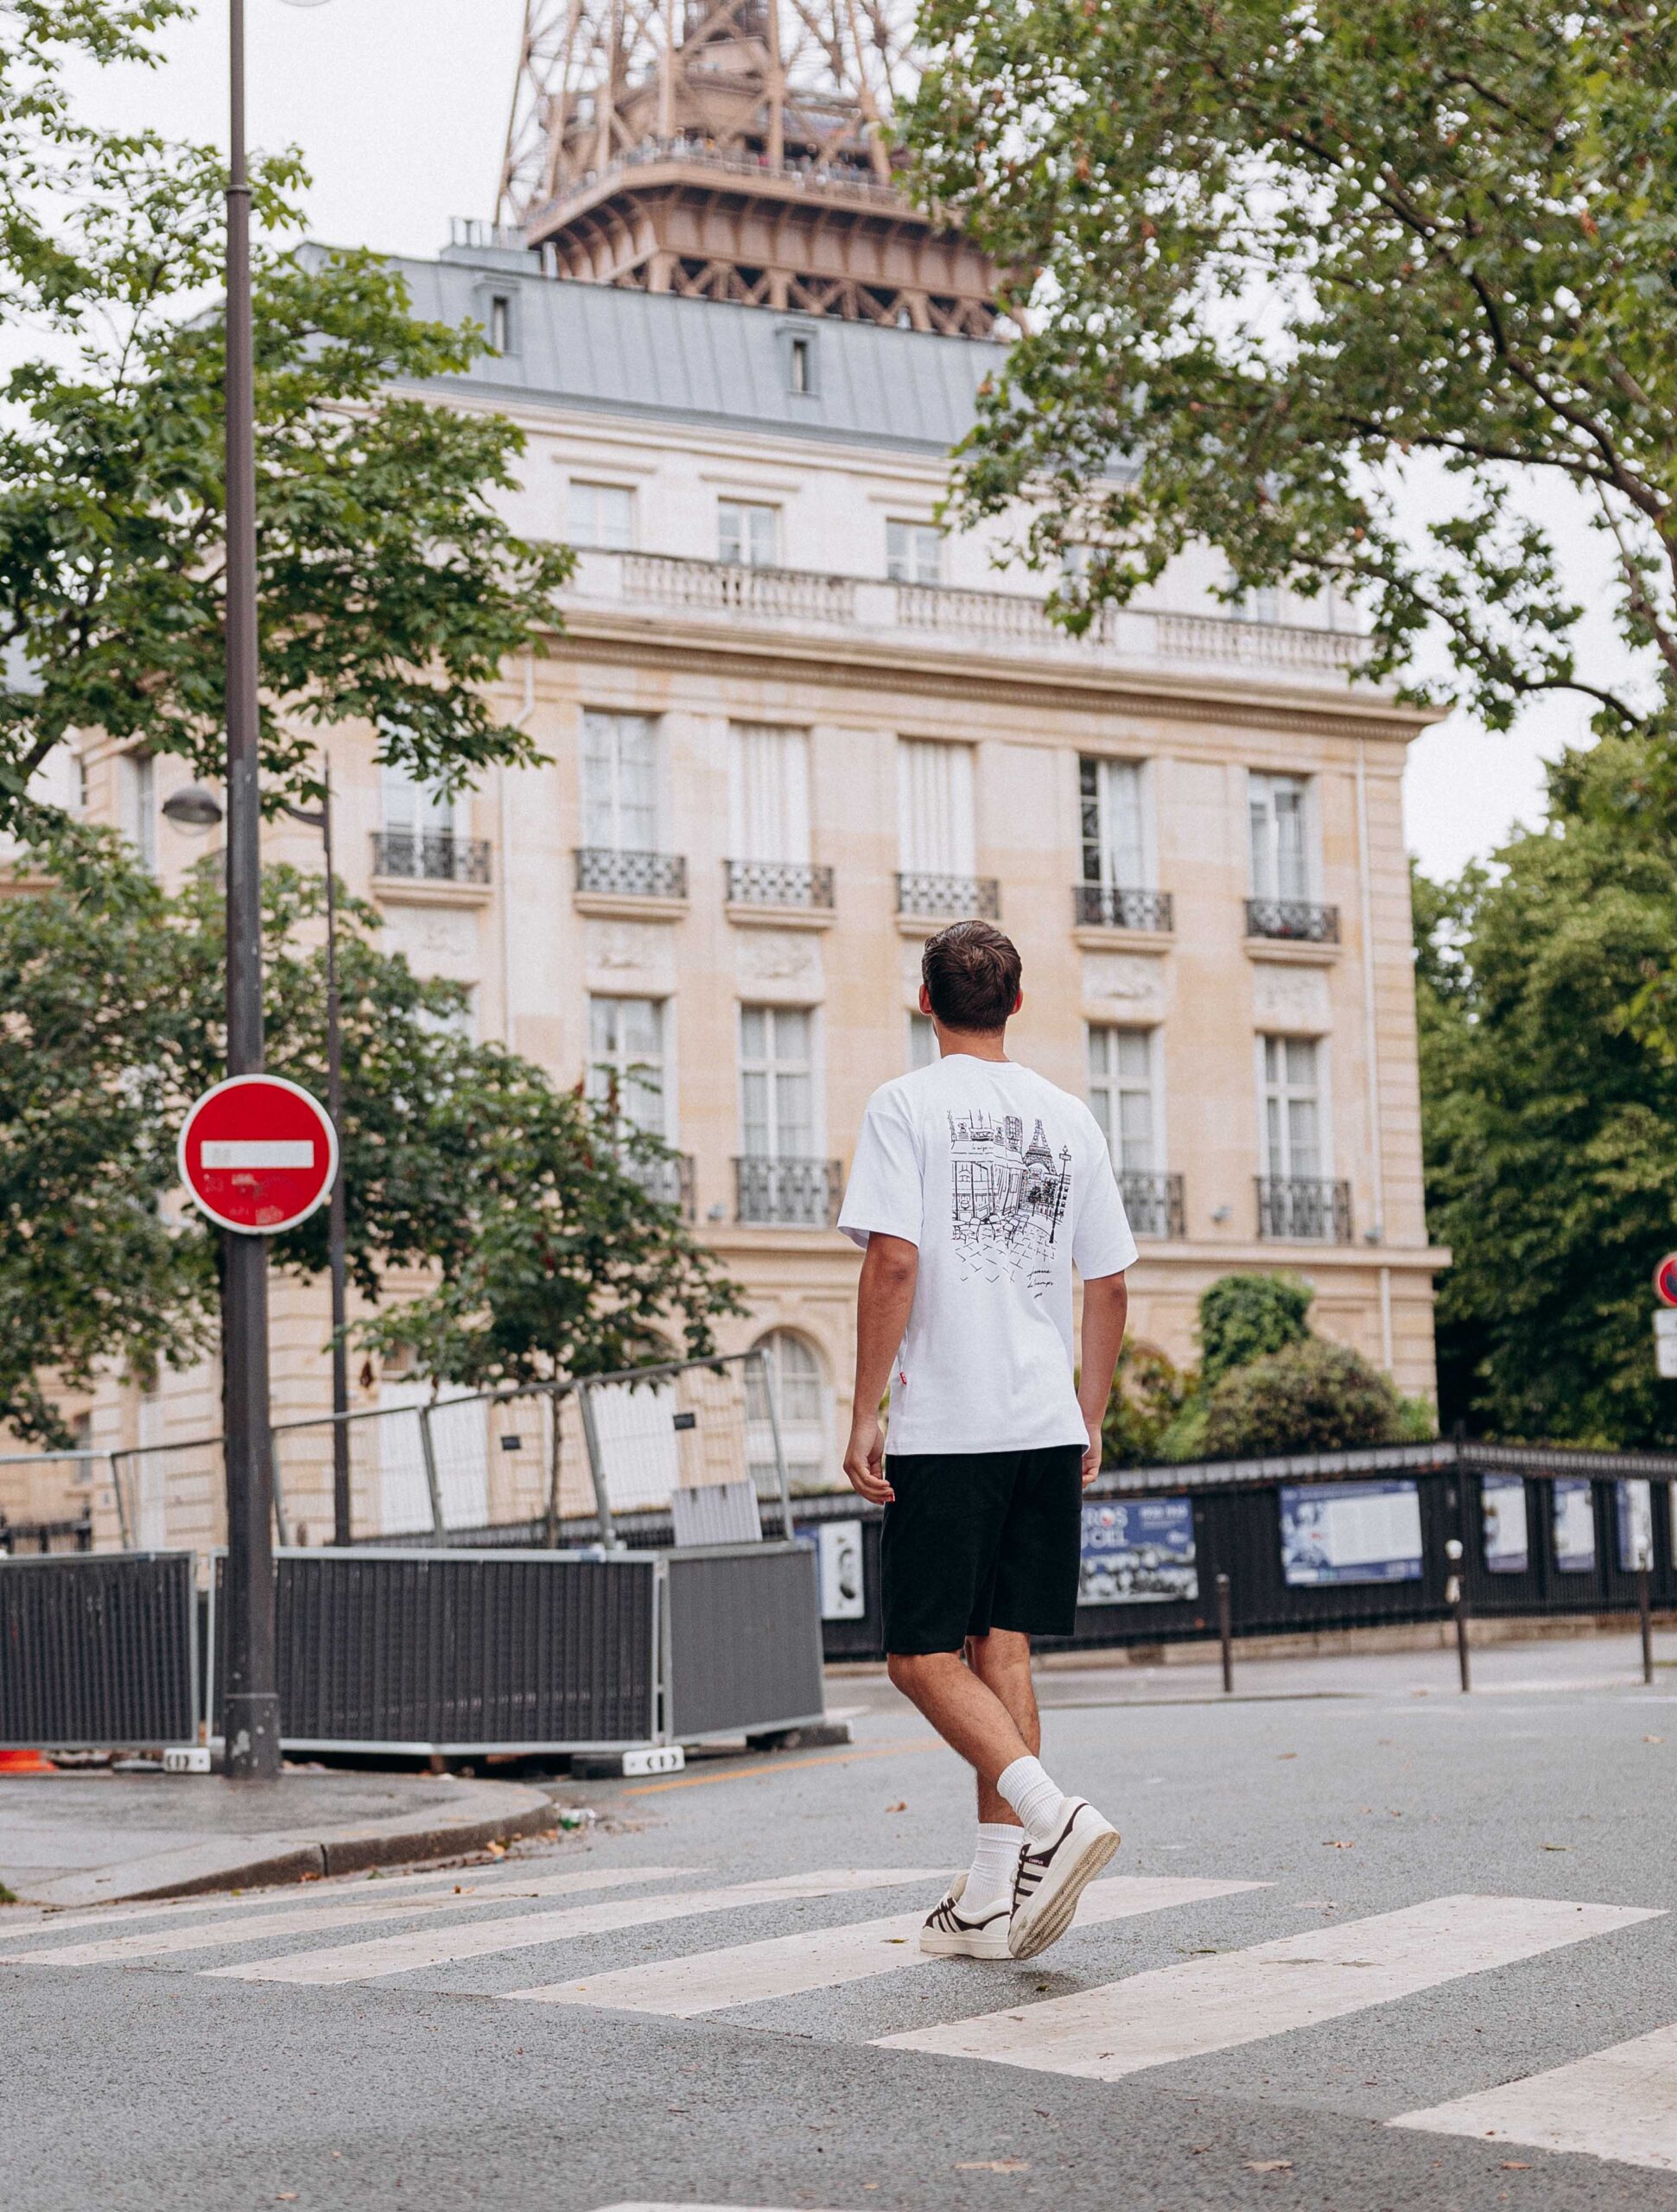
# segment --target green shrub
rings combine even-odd
[[[1199,1331],[1202,1346],[1201,1380],[1203,1389],[1210,1391],[1228,1372],[1309,1337],[1308,1313],[1314,1294],[1312,1287],[1289,1274],[1231,1274],[1212,1282],[1199,1300]]]
[[[1102,1465],[1109,1468],[1157,1465],[1167,1457],[1166,1439],[1195,1386],[1194,1371],[1178,1369],[1166,1355],[1147,1344],[1126,1342],[1121,1351],[1102,1427]]]
[[[1311,1336],[1224,1373],[1207,1395],[1204,1434],[1204,1452],[1210,1458],[1229,1458],[1346,1448],[1400,1441],[1413,1433],[1413,1418],[1390,1382],[1351,1350]]]

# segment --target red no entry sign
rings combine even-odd
[[[202,1095],[190,1110],[179,1136],[178,1156],[181,1179],[201,1211],[220,1227],[248,1234],[276,1234],[304,1221],[329,1194],[338,1167],[338,1135],[326,1111],[308,1091],[283,1078],[264,1074],[230,1077]]]
[[[1655,1268],[1654,1279],[1655,1292],[1662,1305],[1668,1307],[1677,1307],[1677,1253],[1671,1253],[1663,1257]]]

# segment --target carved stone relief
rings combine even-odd
[[[585,925],[584,965],[591,982],[599,979],[599,988],[608,990],[632,983],[664,992],[675,989],[674,927],[669,924],[589,919]]]
[[[1274,1032],[1323,1034],[1331,1028],[1331,1005],[1327,975],[1321,969],[1260,962],[1254,963],[1253,976],[1255,1021],[1258,1027]]]
[[[1165,959],[1147,954],[1110,951],[1088,951],[1083,955],[1083,995],[1087,1003],[1127,1016],[1163,1020],[1170,990]]]
[[[823,976],[819,939],[807,931],[762,930],[754,926],[734,930],[735,974],[741,988],[763,998],[806,1003],[823,995]]]
[[[384,925],[378,940],[384,950],[403,953],[415,972],[422,976],[440,976],[460,981],[476,981],[481,970],[479,914],[469,909],[385,904]]]

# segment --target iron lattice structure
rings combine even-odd
[[[568,277],[973,335],[990,330],[994,275],[987,258],[914,206],[896,185],[891,129],[895,99],[908,78],[913,13],[909,0],[527,0],[518,79],[499,184],[498,217]]]

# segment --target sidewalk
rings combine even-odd
[[[420,1776],[292,1772],[272,1784],[238,1784],[219,1777],[95,1772],[0,1780],[0,1880],[19,1902],[66,1907],[282,1882],[469,1853],[490,1843],[551,1829],[557,1817],[547,1791],[519,1784]]]

